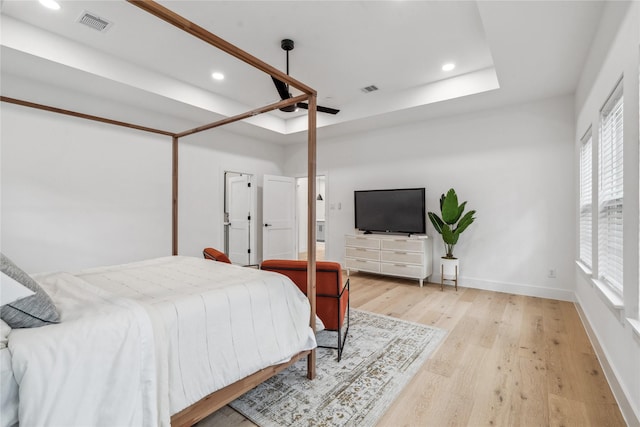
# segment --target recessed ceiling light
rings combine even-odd
[[[40,4],[49,9],[54,10],[58,10],[61,8],[58,2],[54,0],[39,0]]]
[[[447,63],[443,65],[442,68],[443,71],[450,71],[454,69],[455,68],[455,64],[453,63]]]
[[[222,73],[218,72],[213,72],[211,75],[211,77],[215,80],[222,80],[224,79],[224,75]]]

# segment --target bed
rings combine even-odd
[[[303,344],[296,355],[283,355],[253,366],[258,370],[242,378],[240,372],[232,377],[240,379],[212,393],[209,390],[227,382],[219,381],[212,387],[191,386],[185,379],[182,391],[174,391],[171,381],[178,375],[171,371],[181,359],[172,352],[157,348],[165,338],[170,349],[182,329],[172,330],[168,321],[161,316],[172,297],[168,295],[161,297],[155,294],[147,295],[154,302],[142,301],[142,295],[134,295],[128,288],[111,289],[94,276],[95,271],[78,274],[61,273],[57,276],[38,276],[38,280],[61,294],[53,297],[59,305],[70,304],[68,313],[74,313],[76,322],[80,324],[83,317],[106,313],[94,328],[104,335],[85,332],[87,344],[97,337],[95,345],[104,347],[107,337],[122,340],[121,345],[140,355],[141,362],[136,365],[137,378],[128,377],[129,383],[110,385],[107,378],[93,375],[105,366],[117,366],[117,359],[100,364],[87,376],[78,379],[80,388],[66,397],[70,406],[81,408],[80,402],[89,401],[100,383],[108,391],[113,389],[134,390],[138,397],[132,401],[131,417],[124,424],[140,425],[165,424],[170,413],[172,425],[191,425],[291,364],[300,357],[307,357],[307,377],[312,380],[315,376],[316,351]],[[169,137],[172,141],[172,241],[171,254],[178,256],[178,165],[179,143],[181,138],[301,102],[308,102],[308,161],[307,176],[316,176],[316,132],[317,94],[315,90],[233,45],[152,0],[126,0],[131,4],[179,29],[300,91],[302,94],[231,117],[180,132],[152,128],[37,103],[31,101],[0,96],[0,101],[51,112]],[[7,330],[3,326],[3,340],[8,347],[0,349],[0,364],[3,386],[0,402],[1,419],[3,426],[16,414],[17,402],[14,391],[18,389],[15,382],[5,381],[6,377],[16,377],[16,363],[28,363],[29,358],[18,351],[29,347],[25,343],[31,341],[40,346],[37,330]],[[316,331],[315,302],[316,287],[315,266],[315,180],[308,180],[308,281],[308,306],[310,310],[304,327]],[[213,344],[193,335],[189,341],[198,356]],[[195,304],[199,297],[192,293],[178,298],[187,307]],[[27,380],[18,371],[21,395],[33,375]],[[105,319],[129,320],[120,322],[121,329],[113,330],[113,322]],[[107,413],[111,401],[107,398],[99,409]],[[66,288],[87,291],[78,295],[61,290]],[[159,333],[158,324],[170,329],[165,334]],[[247,275],[263,274],[244,269]],[[94,310],[73,310],[80,307],[90,307]],[[108,304],[104,304],[106,294],[112,301]],[[116,272],[109,270],[103,272],[112,276]],[[85,363],[97,363],[92,359],[86,359]],[[29,405],[20,398],[19,405]],[[80,375],[74,371],[69,371],[69,375]],[[56,331],[67,328],[63,324]],[[34,384],[42,379],[33,378]],[[165,383],[167,394],[162,391]]]
[[[17,421],[18,408],[22,425],[168,425],[171,418],[211,394],[255,373],[274,366],[286,365],[301,355],[316,347],[314,331],[309,327],[310,306],[307,299],[290,280],[279,274],[190,257],[172,256],[132,263],[85,270],[73,273],[51,273],[32,276],[53,300],[60,313],[60,323],[41,327],[8,330],[4,323],[2,338],[6,348],[0,349],[0,363],[2,379],[2,425],[11,425]]]

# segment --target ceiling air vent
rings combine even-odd
[[[83,12],[76,21],[91,28],[101,32],[106,32],[112,25],[112,23],[90,12],[84,11]]]
[[[368,93],[379,90],[378,89],[378,87],[374,85],[370,85],[370,86],[365,87],[361,89],[362,92],[367,93]]]

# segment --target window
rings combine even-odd
[[[579,259],[587,268],[592,268],[592,139],[590,128],[581,141],[580,158],[580,178],[579,188],[580,192],[579,205],[580,212],[579,221]]]
[[[598,278],[621,294],[623,289],[623,105],[622,82],[621,80],[612,94],[603,106],[600,116],[599,159],[598,178],[599,182],[598,207]]]

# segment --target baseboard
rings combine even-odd
[[[628,399],[624,389],[618,381],[615,371],[609,363],[604,350],[600,345],[597,336],[579,302],[579,298],[576,298],[574,304],[594,350],[603,370],[608,383],[617,402],[625,421],[629,427],[640,427],[640,418],[636,414],[633,407]]]
[[[506,293],[559,300],[574,302],[575,298],[574,292],[570,290],[548,288],[530,285],[502,282],[490,281],[467,277],[459,277],[458,286]],[[430,283],[440,283],[440,275],[433,274],[430,278]],[[453,283],[445,280],[445,284]]]

